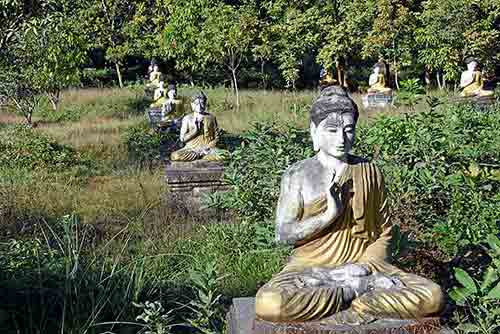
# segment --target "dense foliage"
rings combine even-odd
[[[400,117],[385,116],[368,125],[362,123],[358,128],[357,151],[360,155],[372,158],[382,168],[386,178],[396,222],[419,233],[419,239],[436,242],[442,251],[454,256],[469,245],[477,245],[484,241],[487,235],[498,231],[498,221],[500,178],[500,144],[498,140],[500,125],[500,117],[495,108],[486,113],[469,106],[445,106],[439,111],[423,112]],[[284,170],[294,162],[313,155],[308,131],[260,124],[243,137],[248,143],[235,151],[228,167],[227,179],[233,188],[232,192],[212,198],[212,205],[235,209],[243,219],[255,222],[268,222],[274,218],[275,205],[279,194],[279,180]]]
[[[36,5],[17,0],[7,0],[0,3],[0,30],[5,32],[0,39],[0,65],[5,66],[30,56],[33,61],[24,63],[28,70],[37,68],[45,90],[54,90],[74,83],[84,58],[89,66],[113,68],[119,83],[123,86],[123,72],[142,60],[155,58],[163,64],[170,80],[174,77],[191,80],[199,73],[211,74],[220,84],[224,75],[237,89],[240,73],[253,73],[253,78],[245,78],[265,86],[275,81],[269,81],[269,77],[279,75],[286,85],[293,86],[309,79],[311,70],[317,75],[318,69],[312,63],[344,69],[354,75],[356,67],[370,65],[382,57],[392,64],[395,83],[397,87],[399,73],[410,72],[418,75],[426,71],[435,79],[437,86],[442,87],[448,82],[457,80],[465,57],[471,55],[478,57],[491,75],[500,62],[500,6],[497,0],[475,1],[471,0],[351,1],[230,1],[216,0],[178,1],[115,0],[97,1],[79,0],[74,2],[47,0],[35,1]],[[349,76],[345,78],[350,85],[353,79],[363,79]],[[26,48],[30,53],[15,53]]]

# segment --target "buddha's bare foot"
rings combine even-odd
[[[320,320],[319,323],[326,325],[349,325],[354,326],[367,324],[373,322],[377,320],[374,316],[367,314],[360,314],[356,312],[351,309],[349,309],[336,313],[331,316]]]

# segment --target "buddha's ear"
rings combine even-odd
[[[310,131],[313,143],[313,147],[314,151],[319,151],[319,145],[317,137],[317,126],[313,123],[315,122],[310,122]]]

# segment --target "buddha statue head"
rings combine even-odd
[[[168,86],[167,95],[170,100],[174,100],[176,97],[177,93],[176,86],[172,84],[171,84]]]
[[[472,72],[477,71],[478,69],[479,63],[477,59],[473,57],[469,57],[467,58],[466,58],[465,62],[467,66],[467,71]]]
[[[202,114],[206,112],[207,102],[207,97],[205,93],[201,91],[192,96],[191,101],[191,107],[193,112],[197,114]]]
[[[313,142],[314,150],[341,160],[345,160],[351,151],[354,144],[355,136],[355,129],[359,114],[357,106],[349,96],[344,88],[339,86],[330,86],[323,89],[321,94],[312,106],[310,113],[310,129]]]
[[[158,88],[161,90],[164,90],[164,83],[165,82],[161,81],[160,80]]]

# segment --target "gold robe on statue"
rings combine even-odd
[[[339,311],[350,308],[350,314],[357,316],[357,321],[379,318],[394,318],[409,319],[420,318],[440,312],[443,306],[443,294],[441,288],[430,280],[404,272],[389,264],[391,233],[391,227],[387,211],[383,177],[375,165],[365,162],[349,165],[348,169],[340,183],[347,182],[351,177],[353,184],[353,194],[342,215],[316,238],[303,244],[296,246],[288,263],[283,270],[258,291],[256,299],[256,313],[260,319],[276,322],[303,322],[335,317]],[[374,272],[379,272],[398,277],[404,284],[404,288],[368,292],[355,299],[350,303],[343,300],[342,287],[328,287],[328,286],[305,288],[298,287],[296,277],[307,268],[316,267],[336,267],[347,263],[365,264]],[[321,197],[311,203],[305,203],[297,219],[298,224],[309,217],[318,215],[326,210],[326,197]],[[336,321],[342,324],[343,318]]]
[[[201,159],[203,160],[216,161],[225,159],[223,150],[217,149],[218,135],[217,131],[218,131],[217,123],[215,117],[211,115],[205,115],[202,119],[202,127],[198,135],[187,142],[183,148],[171,154],[171,161],[192,161]]]

